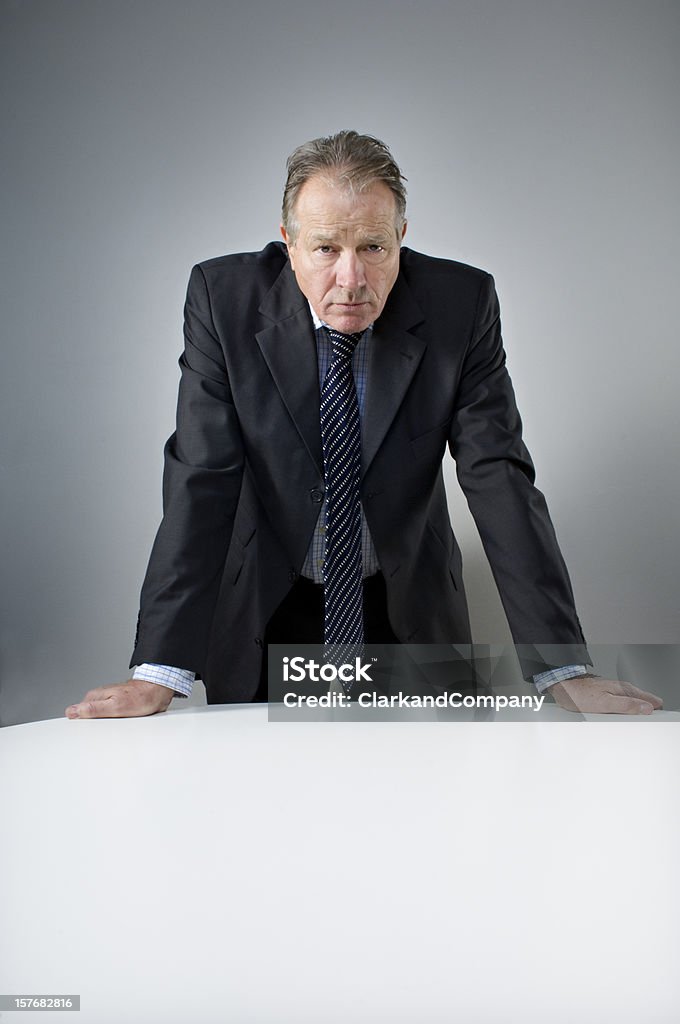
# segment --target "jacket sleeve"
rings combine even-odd
[[[146,663],[163,663],[202,674],[217,597],[230,541],[243,475],[244,456],[240,427],[232,399],[224,357],[211,314],[208,290],[201,266],[194,267],[190,278],[184,312],[184,350],[179,360],[181,370],[176,429],[164,447],[163,516],[153,547],[141,593],[140,611],[131,666]]]
[[[497,585],[525,677],[568,663],[591,664],[575,607],[572,588],[543,494],[534,486],[535,472],[531,457],[522,439],[522,426],[507,368],[502,340],[499,305],[492,276],[486,275],[480,290],[475,321],[462,372],[449,441],[459,480],[476,524]]]

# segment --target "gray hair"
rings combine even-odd
[[[395,197],[396,219],[395,227],[399,235],[405,222],[406,204],[406,190],[403,184],[406,180],[385,143],[370,135],[363,135],[351,130],[345,130],[331,136],[318,138],[305,143],[296,148],[287,160],[287,178],[283,196],[282,213],[283,225],[293,243],[299,230],[294,214],[294,209],[301,187],[313,176],[320,173],[351,191],[362,192],[377,181],[382,181],[389,187]]]

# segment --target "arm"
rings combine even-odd
[[[135,647],[130,664],[173,666],[192,675],[203,673],[213,616],[241,486],[244,459],[240,428],[232,400],[224,356],[211,315],[209,294],[200,266],[192,270],[185,306],[184,349],[179,361],[181,374],[175,431],[166,444],[163,483],[163,517],[153,547],[142,590]],[[67,709],[68,717],[113,717],[151,714],[168,707],[174,690],[137,669],[134,677],[123,683],[88,691],[82,704]]]
[[[522,428],[502,344],[499,306],[492,277],[487,276],[480,289],[475,322],[469,343],[460,380],[449,442],[461,487],[464,491],[492,570],[526,678],[563,665],[591,665],[575,606],[570,581],[542,493],[534,486],[535,472],[531,458],[522,439]]]
[[[628,683],[597,678],[584,671],[591,663],[576,610],[571,585],[542,493],[534,485],[535,473],[531,457],[522,440],[522,427],[505,361],[501,335],[500,312],[493,280],[489,275],[480,290],[476,320],[465,361],[449,442],[456,465],[458,478],[474,518],[502,600],[525,677],[533,676],[541,693],[549,690],[557,703],[565,709],[590,713],[649,714],[663,706],[660,698]]]
[[[185,349],[179,361],[182,374],[179,391],[176,431],[166,443],[163,483],[163,517],[152,551],[142,590],[137,634],[131,665],[146,663],[170,665],[202,674],[205,666],[209,636],[224,565],[231,540],[233,522],[241,486],[244,460],[240,427],[233,403],[223,353],[212,319],[209,296],[201,268],[193,268],[185,306]]]

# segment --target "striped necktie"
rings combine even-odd
[[[346,335],[324,326],[331,341],[332,355],[321,393],[320,415],[326,494],[326,552],[324,564],[324,643],[335,647],[335,660],[351,653],[363,642],[363,606],[360,489],[361,444],[359,411],[352,367],[352,358],[362,333]]]

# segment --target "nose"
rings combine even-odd
[[[336,263],[336,282],[338,286],[350,292],[357,291],[365,286],[366,282],[364,267],[363,263],[359,255],[354,251],[348,249],[341,252]]]

